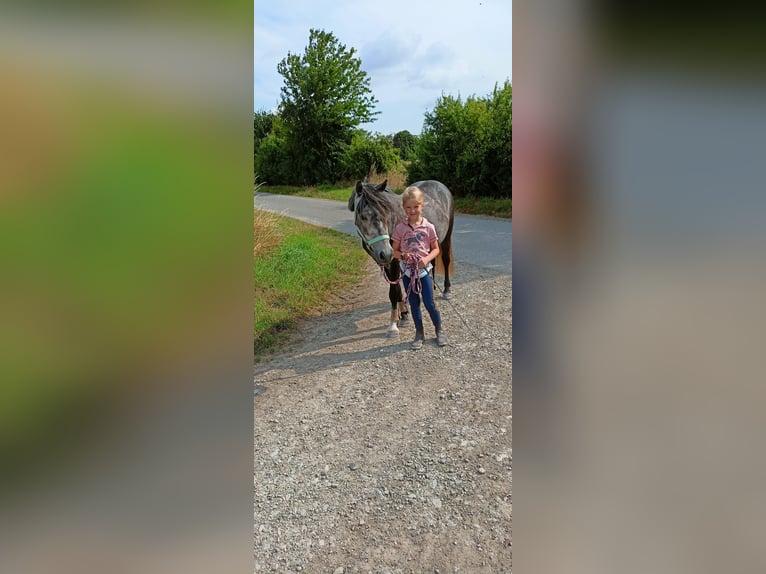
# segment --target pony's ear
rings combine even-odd
[[[386,189],[387,185],[387,179],[381,183],[376,186],[376,190],[379,191],[383,191]]]
[[[348,210],[354,212],[355,210],[355,200],[356,196],[362,194],[363,190],[362,182],[358,181],[356,185],[354,190],[349,198],[348,203]]]

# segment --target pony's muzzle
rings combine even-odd
[[[374,255],[379,264],[388,265],[393,259],[393,250],[390,245],[386,245],[376,246],[374,249]]]

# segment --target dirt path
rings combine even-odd
[[[452,304],[438,300],[450,344],[442,349],[435,346],[433,327],[426,317],[426,345],[418,352],[408,350],[415,328],[403,329],[398,339],[385,339],[388,316],[387,287],[371,265],[368,281],[335,312],[307,322],[294,342],[265,363],[256,365],[254,407],[254,555],[256,572],[381,573],[437,572],[442,573],[511,572],[512,399],[511,394],[511,277],[461,264],[453,283]]]

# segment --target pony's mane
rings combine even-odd
[[[388,189],[382,190],[376,190],[372,184],[362,184],[362,192],[360,206],[361,207],[365,206],[362,202],[366,202],[370,204],[372,208],[379,212],[385,213],[390,207],[388,203],[387,203],[383,194],[387,194],[391,193]]]

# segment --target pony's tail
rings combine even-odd
[[[445,275],[444,270],[444,265],[443,260],[441,254],[436,258],[435,272],[443,276]],[[452,276],[453,274],[454,261],[451,242],[450,241],[449,248],[449,257],[450,261],[449,266],[449,275]]]

